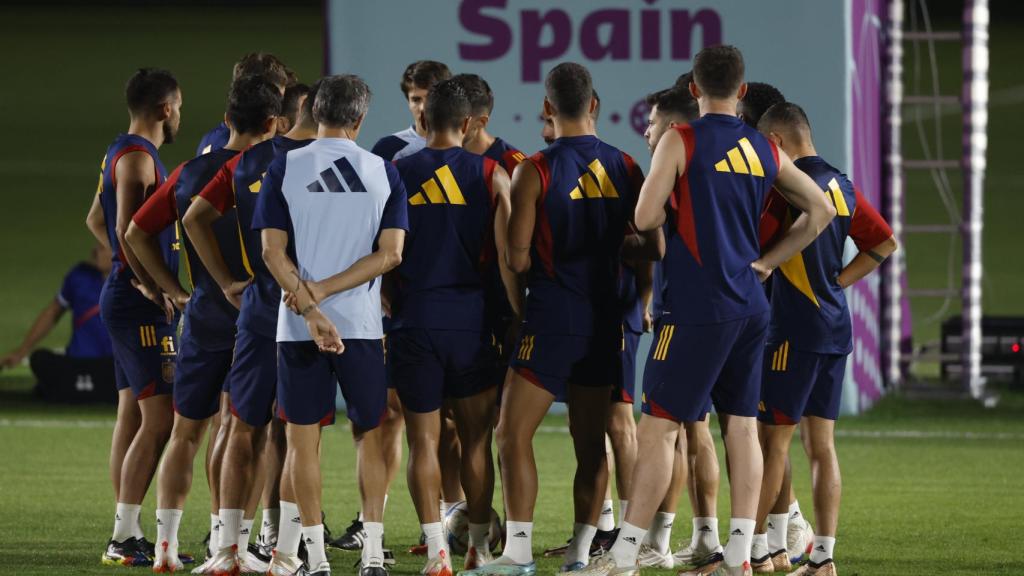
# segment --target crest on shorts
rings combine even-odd
[[[161,375],[164,382],[168,384],[172,384],[174,379],[175,366],[173,360],[167,360],[162,363],[161,371]]]

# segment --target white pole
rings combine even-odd
[[[888,43],[886,93],[886,122],[889,136],[886,160],[887,174],[887,195],[885,203],[888,218],[896,239],[902,246],[904,221],[903,212],[904,197],[903,188],[901,141],[903,85],[903,70],[902,66],[903,48],[904,0],[890,0],[888,8]],[[883,271],[883,317],[882,334],[884,374],[886,385],[891,388],[899,385],[901,380],[902,300],[902,280],[905,267],[902,250],[897,250],[889,259]]]

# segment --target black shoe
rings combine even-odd
[[[597,530],[592,542],[590,550],[590,556],[592,557],[601,555],[609,551],[617,538],[619,532],[618,527],[609,531]]]
[[[213,553],[210,548],[211,533],[208,531],[202,541],[204,548],[204,563],[212,557]]]
[[[349,551],[358,551],[362,549],[366,534],[363,526],[363,522],[359,520],[358,513],[356,517],[341,536],[334,540],[328,540],[325,536],[325,541],[329,547]]]
[[[101,558],[101,562],[105,565],[117,565],[131,567],[141,567],[152,566],[152,559],[146,555],[139,541],[135,537],[131,537],[121,542],[116,542],[111,539],[108,543],[105,551]]]
[[[254,542],[248,544],[247,551],[253,556],[263,562],[268,563],[272,560],[272,547],[268,550],[264,550],[263,546]]]
[[[385,566],[365,566],[359,569],[359,576],[389,576],[389,572]]]

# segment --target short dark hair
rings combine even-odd
[[[128,80],[125,87],[126,103],[132,115],[143,115],[153,111],[164,104],[179,88],[178,82],[172,73],[164,69],[154,68],[140,68]]]
[[[595,122],[599,119],[601,108],[601,100],[597,90],[592,88],[592,96],[595,101],[595,108],[593,113],[593,117]]]
[[[310,91],[306,99],[303,103],[302,110],[302,116],[308,117],[313,122],[313,109],[318,92],[322,84],[323,79],[321,78],[315,81],[310,87]]]
[[[684,90],[689,90],[689,85],[693,80],[693,75],[691,70],[680,75],[674,83],[673,87]]]
[[[646,96],[645,101],[652,108],[657,106],[660,115],[674,115],[687,122],[695,120],[699,117],[699,107],[697,102],[687,90],[682,89],[677,86],[655,92]]]
[[[459,82],[463,88],[469,100],[473,116],[478,115],[490,114],[493,109],[494,101],[493,93],[489,85],[484,78],[475,74],[464,74],[454,75],[451,80]]]
[[[277,86],[269,79],[261,75],[251,75],[239,78],[233,82],[229,91],[227,110],[228,121],[237,132],[245,134],[262,134],[265,122],[270,118],[280,115],[282,98]]]
[[[312,109],[314,118],[318,123],[328,127],[337,128],[345,128],[353,126],[366,114],[372,94],[370,89],[363,79],[353,74],[327,76],[322,79]]]
[[[299,102],[304,96],[308,97],[311,89],[308,85],[301,83],[297,83],[286,88],[282,99],[280,116],[286,117],[294,125],[298,120],[300,107]]]
[[[273,54],[261,52],[252,52],[244,55],[234,64],[232,78],[236,80],[246,75],[262,75],[279,87],[286,88],[291,85],[297,83],[297,77],[282,61]]]
[[[463,121],[472,114],[472,107],[464,85],[455,78],[436,83],[428,94],[425,105],[424,114],[428,130],[436,131],[449,130],[458,130],[461,126]]]
[[[744,78],[745,68],[743,56],[739,49],[730,45],[717,45],[702,49],[695,57],[692,72],[694,81],[703,93],[712,98],[729,98],[735,96]]]
[[[762,133],[766,133],[783,129],[799,132],[805,131],[810,135],[810,123],[804,110],[797,104],[790,102],[780,102],[768,108],[760,118],[757,127]]]
[[[568,118],[579,118],[589,114],[589,106],[594,94],[591,76],[587,68],[580,64],[572,62],[563,62],[554,67],[546,76],[545,85],[547,99],[558,113]]]
[[[409,91],[415,88],[426,89],[428,90],[440,81],[449,79],[452,75],[448,67],[443,63],[437,61],[427,60],[420,60],[409,65],[403,73],[400,85],[403,93],[408,96]]]
[[[745,122],[752,127],[756,128],[762,115],[770,108],[775,105],[786,101],[784,95],[775,87],[769,84],[760,82],[749,82],[746,94],[740,102],[739,109]]]

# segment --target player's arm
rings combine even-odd
[[[308,282],[309,290],[314,298],[314,302],[318,304],[328,297],[364,284],[394,269],[401,263],[406,231],[400,228],[388,228],[381,231],[376,250],[370,254],[358,260],[345,270],[323,280],[314,282]]]
[[[775,183],[775,187],[787,202],[802,212],[779,240],[751,265],[764,282],[774,269],[810,244],[825,228],[836,215],[836,210],[811,178],[795,166],[783,150],[778,149],[779,167]]]
[[[847,288],[875,270],[892,254],[899,248],[889,225],[861,193],[860,190],[856,190],[856,206],[849,233],[860,251],[840,273],[836,280],[840,287]]]
[[[513,311],[517,318],[521,318],[524,311],[524,304],[522,297],[524,291],[520,285],[520,279],[511,268],[507,259],[509,222],[511,211],[510,191],[511,187],[511,180],[507,172],[498,165],[494,170],[491,184],[495,200],[494,239],[500,275],[509,301]]]
[[[661,226],[649,230],[637,231],[633,221],[636,213],[635,206],[629,205],[627,217],[630,233],[625,236],[621,251],[621,255],[623,259],[634,262],[659,260],[663,258],[665,250],[665,240]],[[626,163],[632,189],[631,198],[638,199],[645,181],[642,171],[628,154],[622,154]]]
[[[241,307],[241,295],[250,280],[240,281],[234,278],[224,258],[212,226],[233,203],[232,179],[234,174],[226,167],[222,167],[215,176],[204,188],[191,204],[182,219],[183,227],[203,264],[220,287],[229,303],[237,308]]]
[[[505,257],[509,268],[515,275],[522,275],[529,271],[531,264],[530,253],[536,218],[537,204],[540,198],[542,185],[539,172],[533,161],[524,161],[518,165],[512,176],[510,186],[510,212],[507,236],[508,240]],[[525,286],[520,279],[516,292],[515,301],[510,296],[510,301],[523,302]]]
[[[85,221],[87,227],[99,244],[106,248],[107,252],[111,250],[109,239],[107,235],[106,224],[100,200],[100,196],[98,193],[93,196],[93,201]]]
[[[632,265],[635,275],[635,282],[641,301],[643,309],[642,322],[642,327],[645,332],[649,332],[653,327],[653,319],[651,314],[651,310],[653,299],[654,262],[636,262]]]
[[[666,216],[664,208],[675,186],[679,176],[685,172],[686,164],[686,148],[682,137],[675,129],[664,134],[660,140],[652,158],[651,168],[643,184],[637,203],[634,222],[638,230],[643,231],[660,230],[661,225],[665,222]]]
[[[157,284],[140,263],[126,237],[133,216],[143,203],[146,197],[146,191],[156,185],[155,168],[152,157],[147,153],[139,151],[126,153],[119,159],[115,168],[117,211],[115,226],[115,231],[122,253],[138,282],[138,288],[150,299],[161,305]]]
[[[177,179],[168,179],[146,201],[134,214],[129,225],[125,238],[140,265],[159,289],[170,298],[171,304],[179,310],[183,310],[190,296],[181,286],[177,276],[170,271],[164,261],[158,242],[157,235],[169,226],[173,226],[176,219],[176,209],[174,205],[174,184]]]
[[[10,369],[21,363],[42,339],[46,337],[54,327],[64,313],[65,309],[58,298],[54,298],[38,315],[20,345],[0,359],[0,368]]]

